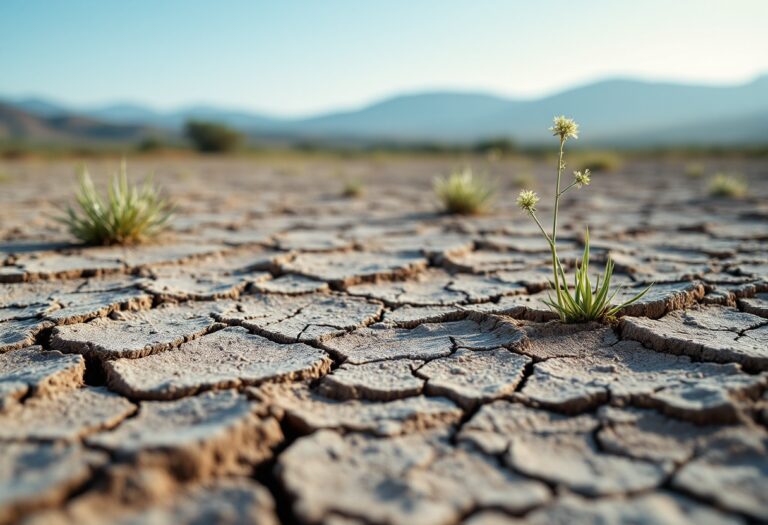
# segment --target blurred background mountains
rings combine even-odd
[[[218,123],[238,130],[253,144],[305,144],[359,146],[378,144],[432,143],[462,145],[490,139],[506,138],[518,144],[534,146],[551,142],[546,129],[554,115],[564,113],[576,119],[586,130],[580,143],[586,146],[632,147],[765,145],[768,141],[768,77],[767,73],[743,85],[721,86],[651,82],[629,79],[610,79],[570,89],[536,99],[518,99],[477,92],[426,92],[398,95],[358,109],[331,112],[300,118],[284,118],[228,108],[205,106],[183,107],[173,111],[158,111],[140,104],[116,104],[98,107],[71,107],[41,98],[0,98],[0,141],[28,145],[135,144],[147,139],[181,141],[185,124],[192,120]]]

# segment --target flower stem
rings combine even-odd
[[[566,192],[572,188],[577,185],[577,182],[572,182],[571,184],[566,187],[561,191],[559,193],[560,196],[564,195]]]
[[[530,216],[531,216],[542,233],[551,249],[552,245],[552,241],[549,235],[544,229],[538,218],[535,214],[535,212],[530,212]]]
[[[557,229],[559,205],[559,201],[561,194],[560,185],[561,187],[561,177],[563,169],[563,158],[565,139],[562,135],[560,141],[559,158],[558,163],[556,189],[554,207],[552,233],[550,237],[551,241],[550,244],[551,250],[555,289],[558,305],[562,306],[562,298],[558,273],[559,259],[557,253],[556,238],[557,240]]]

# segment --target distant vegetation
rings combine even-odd
[[[531,174],[527,172],[523,172],[514,176],[512,180],[512,184],[515,188],[522,189],[528,188],[528,189],[532,188],[536,185],[536,181],[535,177]]]
[[[589,170],[594,173],[607,172],[612,172],[617,171],[623,166],[623,160],[621,156],[615,153],[598,151],[592,152],[588,151],[577,154],[576,165],[580,171]]]
[[[58,218],[76,238],[89,245],[136,244],[153,238],[165,228],[172,216],[172,207],[160,195],[160,190],[147,178],[141,186],[129,184],[126,165],[123,161],[118,173],[113,176],[105,199],[98,193],[87,169],[83,168],[79,174],[79,190],[77,196],[78,210],[74,207],[68,207],[64,216]]]
[[[239,132],[229,127],[219,124],[211,122],[197,121],[192,120],[188,122],[185,126],[184,134],[191,141],[196,150],[205,153],[225,153],[234,151],[240,147],[244,141],[244,136]]]
[[[445,211],[452,214],[472,215],[481,213],[488,210],[495,192],[493,188],[485,178],[476,175],[468,168],[454,172],[446,177],[437,177],[434,181],[434,190]]]
[[[703,177],[705,172],[705,168],[703,164],[699,162],[689,162],[685,167],[684,173],[686,177],[693,178],[699,178]]]
[[[160,138],[155,136],[149,136],[139,141],[136,148],[138,152],[145,153],[152,153],[160,151],[167,148],[169,145],[164,141]]]
[[[455,144],[439,142],[397,142],[385,141],[365,143],[327,141],[319,139],[298,141],[276,138],[269,140],[250,138],[229,127],[209,122],[188,122],[183,136],[151,132],[136,141],[100,142],[87,141],[67,142],[31,142],[15,139],[0,139],[0,158],[12,159],[32,157],[63,158],[105,158],[124,157],[132,153],[147,155],[186,155],[192,152],[234,154],[248,156],[276,156],[329,157],[347,159],[357,158],[364,159],[380,156],[407,157],[417,156],[454,158],[459,160],[471,157],[483,157],[488,160],[519,158],[537,160],[550,160],[557,152],[550,146],[519,145],[511,138],[495,138],[467,144]],[[620,170],[626,161],[634,159],[677,160],[695,163],[707,158],[768,158],[768,145],[762,146],[732,146],[660,147],[624,149],[607,152],[603,150],[577,149],[572,154],[571,165],[579,169],[589,169],[594,172]]]
[[[346,198],[357,198],[361,197],[364,193],[364,186],[363,182],[359,179],[349,179],[344,182],[341,195]]]
[[[724,198],[742,198],[747,195],[748,188],[746,180],[742,174],[735,174],[717,173],[712,179],[709,184],[708,190],[710,196]]]
[[[500,137],[491,139],[483,140],[476,142],[471,148],[474,152],[484,154],[493,157],[499,157],[514,154],[519,152],[519,148],[515,142],[511,139],[506,137]]]

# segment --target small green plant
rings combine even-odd
[[[637,301],[647,293],[651,285],[629,300],[616,306],[612,305],[613,300],[622,288],[617,289],[611,293],[610,286],[614,268],[613,262],[609,256],[601,280],[599,276],[593,287],[589,274],[590,243],[588,228],[585,237],[585,245],[581,263],[576,268],[573,283],[573,290],[569,287],[566,275],[557,253],[557,237],[558,215],[560,200],[565,193],[574,187],[579,188],[591,184],[591,170],[574,171],[574,180],[567,186],[561,189],[561,178],[566,166],[563,159],[565,142],[570,138],[578,139],[579,125],[573,120],[562,116],[554,118],[554,125],[550,130],[560,141],[554,204],[552,232],[547,233],[536,214],[536,205],[540,199],[536,193],[530,190],[522,190],[517,200],[518,205],[531,216],[547,241],[551,251],[553,278],[551,284],[555,297],[550,296],[546,303],[552,310],[558,314],[562,322],[569,323],[596,321],[610,321],[625,307]]]
[[[364,186],[363,182],[359,179],[349,179],[344,182],[342,190],[341,195],[346,198],[357,198],[361,197],[364,193]]]
[[[737,174],[718,173],[711,180],[708,187],[709,195],[713,197],[738,199],[742,198],[746,195],[748,188],[747,183],[743,175]]]
[[[435,192],[447,213],[467,215],[478,214],[487,210],[490,205],[495,192],[491,185],[482,177],[474,175],[471,169],[467,168],[454,172],[446,177],[436,177],[433,184]]]
[[[76,199],[79,206],[79,211],[70,206],[66,209],[66,215],[58,218],[76,238],[90,245],[136,244],[150,239],[162,231],[167,225],[172,216],[172,207],[160,195],[159,190],[148,177],[141,186],[129,184],[126,165],[123,161],[118,173],[112,177],[106,198],[100,196],[86,168],[82,167],[78,175],[79,189]]]

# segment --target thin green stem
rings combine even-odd
[[[565,138],[561,136],[560,141],[559,158],[558,162],[556,190],[554,208],[552,233],[550,237],[551,241],[550,244],[551,250],[555,290],[559,306],[562,305],[562,297],[558,273],[557,269],[559,265],[559,261],[556,244],[557,236],[557,229],[560,193],[561,177],[563,169],[563,158]]]
[[[534,212],[530,212],[531,217],[532,217],[547,241],[551,248],[552,244],[553,244],[552,240],[545,230],[537,217]]]
[[[573,182],[561,191],[559,193],[560,196],[564,195],[566,192],[578,184],[575,180],[574,182]]]

